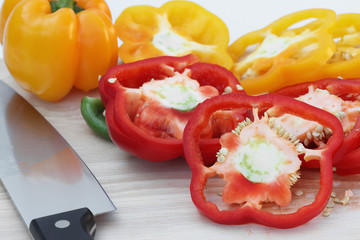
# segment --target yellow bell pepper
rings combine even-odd
[[[57,101],[66,96],[73,86],[84,91],[96,88],[98,84],[98,76],[104,74],[108,68],[117,64],[117,39],[115,29],[112,23],[110,12],[106,3],[102,0],[79,0],[75,3],[71,0],[50,1],[46,0],[5,0],[1,10],[0,19],[0,30],[3,43],[4,60],[11,74],[21,87],[35,94],[40,98],[49,101]]]
[[[260,94],[274,91],[280,88],[297,83],[307,81],[318,68],[322,67],[333,54],[335,50],[335,46],[330,32],[336,21],[336,12],[326,9],[309,9],[290,14],[280,18],[264,28],[247,34],[241,37],[229,46],[228,50],[234,61],[234,64],[231,70],[238,79],[245,91],[249,94]],[[297,27],[297,25],[310,20],[314,20],[302,26]]]
[[[229,33],[226,25],[222,20],[199,5],[188,1],[169,1],[159,8],[143,5],[130,7],[124,10],[116,20],[115,25],[116,30],[119,37],[123,42],[119,49],[119,55],[123,62],[127,63],[147,58],[166,55],[173,56],[180,56],[192,53],[197,56],[201,61],[220,65],[228,69],[232,66],[233,62],[227,51],[227,47],[229,42]]]
[[[347,14],[339,14],[338,19],[335,25],[332,33],[334,40],[336,43],[336,50],[334,54],[323,67],[319,71],[316,77],[319,79],[324,78],[332,78],[341,77],[345,79],[352,78],[360,78],[360,14],[354,13],[349,13]]]

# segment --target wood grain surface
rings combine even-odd
[[[63,136],[80,156],[100,182],[118,209],[116,212],[96,217],[97,225],[96,240],[136,239],[252,239],[263,239],[270,240],[283,238],[290,239],[360,239],[360,203],[359,199],[360,191],[360,176],[342,177],[335,177],[334,190],[339,198],[343,198],[344,190],[351,189],[355,194],[346,205],[335,204],[329,217],[319,216],[303,226],[286,230],[275,229],[253,224],[249,224],[238,226],[230,226],[220,225],[212,222],[198,212],[191,199],[189,191],[191,172],[184,159],[180,158],[172,161],[158,163],[148,162],[132,156],[123,151],[110,142],[99,137],[90,130],[82,118],[80,111],[80,100],[84,95],[98,97],[98,90],[86,93],[74,90],[63,101],[56,103],[45,102],[26,92],[20,88],[9,74],[2,60],[0,66],[0,79],[5,82],[31,103]],[[14,206],[1,185],[0,188],[0,240],[22,240],[31,239],[23,223]],[[304,181],[294,186],[293,192],[298,189],[304,190],[303,198],[294,195],[295,203],[286,210],[292,210],[302,204],[303,200],[315,196],[317,185],[317,172],[304,172],[303,177]]]

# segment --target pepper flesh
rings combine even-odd
[[[118,146],[140,158],[151,161],[166,161],[183,155],[182,128],[177,126],[184,126],[194,110],[183,112],[173,108],[161,106],[158,101],[153,105],[155,99],[144,96],[139,88],[147,89],[147,84],[160,84],[162,80],[187,75],[203,89],[212,89],[211,93],[215,90],[219,95],[226,91],[243,92],[237,80],[231,72],[220,66],[212,64],[198,62],[198,58],[192,54],[182,57],[163,56],[120,65],[110,68],[106,74],[100,79],[99,87],[103,103],[106,108],[106,120],[111,138]],[[230,118],[228,113],[221,114],[217,118],[228,118],[226,126],[217,127],[213,130],[208,128],[207,138],[202,141],[203,155],[213,155],[209,162],[216,161],[215,154],[219,147],[217,137],[220,131],[225,130],[227,126],[232,126],[243,119],[242,111],[238,111],[235,117]],[[147,109],[144,114],[143,108]],[[217,119],[214,123],[216,126]]]
[[[222,147],[218,154],[218,161],[210,169],[215,171],[217,175],[222,176],[226,183],[222,193],[223,201],[227,203],[247,204],[258,209],[262,207],[262,202],[273,201],[280,206],[285,206],[289,204],[291,200],[291,194],[290,187],[296,182],[291,180],[294,176],[298,176],[297,172],[300,168],[301,162],[297,154],[303,154],[302,146],[298,148],[297,144],[291,141],[289,137],[283,137],[286,133],[280,136],[279,131],[275,129],[275,125],[270,125],[269,119],[266,115],[260,119],[256,110],[254,110],[254,122],[248,121],[243,122],[233,131],[225,134],[221,136],[220,141]]]
[[[259,96],[249,96],[242,94],[228,94],[209,99],[198,106],[194,114],[186,126],[184,133],[184,150],[186,159],[192,171],[192,176],[190,188],[192,199],[194,203],[201,212],[215,222],[223,224],[243,224],[251,222],[278,228],[289,228],[298,226],[307,222],[319,214],[325,208],[331,194],[332,184],[332,155],[341,145],[343,138],[343,134],[341,126],[337,118],[326,112],[296,100],[284,96],[267,94]],[[218,206],[205,198],[204,191],[208,178],[213,177],[216,173],[204,165],[202,161],[206,161],[201,155],[199,149],[200,136],[203,129],[205,128],[212,113],[224,108],[230,109],[243,108],[258,108],[259,112],[275,106],[280,112],[293,114],[309,120],[318,122],[323,125],[328,127],[333,131],[333,135],[328,141],[325,148],[317,151],[318,160],[320,165],[320,188],[315,199],[311,204],[301,207],[294,213],[276,215],[270,212],[262,211],[250,204],[246,204],[234,209],[228,210],[219,210]]]
[[[191,79],[191,73],[189,69],[185,69],[183,73],[174,72],[174,75],[161,80],[152,80],[143,84],[138,90],[131,89],[129,93],[126,89],[124,94],[128,95],[133,94],[140,95],[140,99],[135,102],[140,105],[134,113],[133,121],[135,125],[152,135],[163,138],[175,138],[182,139],[183,131],[189,116],[188,112],[194,109],[200,103],[206,99],[218,95],[219,93],[216,88],[209,85],[202,86],[195,80]],[[211,137],[213,131],[206,131],[203,135]],[[153,121],[149,121],[149,118],[154,119]]]
[[[115,22],[115,27],[118,35],[123,42],[119,49],[119,57],[126,63],[141,60],[147,58],[167,55],[170,56],[183,56],[191,53],[199,57],[202,62],[205,62],[218,64],[228,69],[232,66],[233,61],[227,52],[227,46],[229,42],[229,33],[225,24],[222,20],[199,5],[188,1],[170,1],[158,8],[150,6],[133,6],[124,10]]]
[[[336,20],[336,15],[334,11],[326,9],[309,9],[287,15],[275,21],[262,29],[246,34],[238,39],[229,46],[228,50],[234,61],[234,64],[231,70],[238,79],[246,92],[251,95],[272,92],[280,88],[297,83],[307,81],[312,78],[312,74],[325,64],[335,51],[335,45],[330,32]],[[313,18],[317,19],[301,27],[290,28],[296,24]],[[256,45],[258,46],[253,52],[249,54],[249,50]]]
[[[71,8],[62,8],[52,13],[49,1],[45,0],[23,1],[5,0],[1,13],[1,31],[4,48],[4,60],[11,74],[21,87],[33,93],[42,99],[49,101],[59,101],[69,93],[73,86],[84,91],[96,88],[98,84],[98,76],[104,74],[109,67],[117,64],[117,42],[115,30],[111,20],[110,12],[106,3],[101,0],[80,0],[76,2],[80,7],[86,9],[76,14]]]
[[[299,84],[281,89],[274,93],[294,98],[298,98],[308,93],[309,88],[318,89],[322,91],[326,91],[328,95],[332,95],[332,99],[337,98],[339,103],[330,102],[324,105],[327,101],[323,95],[317,102],[313,101],[308,103],[320,108],[328,111],[337,116],[342,125],[344,133],[344,140],[341,148],[336,153],[333,159],[334,161],[335,173],[339,175],[348,175],[358,173],[360,173],[360,162],[356,156],[358,156],[360,141],[360,134],[358,134],[360,129],[360,101],[359,97],[360,91],[360,79],[347,79],[329,78],[311,82]],[[304,166],[311,167],[318,167],[318,165],[311,162],[303,164]]]

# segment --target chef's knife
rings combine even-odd
[[[94,176],[79,157],[58,132],[27,102],[4,83],[0,80],[0,175],[1,181],[29,230],[34,240],[80,240],[93,239],[96,227],[94,216],[115,210],[116,208]]]

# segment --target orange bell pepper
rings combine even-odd
[[[259,94],[274,91],[285,86],[300,82],[308,81],[311,76],[318,68],[323,66],[335,51],[335,45],[330,32],[336,21],[336,12],[326,9],[310,9],[293,13],[280,18],[262,29],[247,34],[241,37],[229,46],[228,50],[234,61],[232,71],[239,80],[245,91],[249,94]],[[315,20],[303,26],[295,27],[302,22],[315,19]]]
[[[5,0],[1,10],[0,19],[0,30],[3,42],[4,60],[11,74],[21,87],[35,94],[40,98],[49,101],[57,101],[66,96],[73,86],[84,91],[96,88],[98,84],[98,76],[104,74],[108,68],[117,64],[117,38],[108,6],[103,0],[77,0],[76,4],[71,0],[50,1],[46,0]],[[74,13],[74,6],[80,12]]]
[[[345,79],[352,78],[359,78],[360,76],[360,14],[354,13],[349,13],[347,14],[339,14],[338,19],[335,25],[332,33],[333,37],[336,42],[336,50],[334,54],[324,66],[324,67],[320,69],[316,77],[319,79],[326,78],[333,78],[340,77]]]
[[[228,69],[232,66],[233,62],[227,51],[227,47],[229,42],[229,33],[226,25],[222,20],[199,5],[188,1],[169,1],[159,8],[148,6],[135,6],[125,9],[115,21],[115,26],[118,36],[123,42],[119,49],[119,57],[126,63],[152,57],[168,55],[169,56],[183,56],[191,53],[197,56],[203,62],[214,63],[222,66]]]

